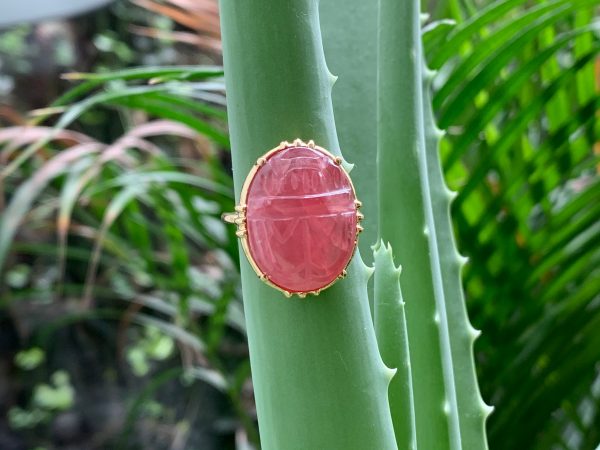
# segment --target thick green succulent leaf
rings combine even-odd
[[[378,98],[378,158],[379,232],[380,238],[391,243],[396,252],[396,261],[403,266],[403,293],[407,300],[406,311],[414,392],[414,400],[418,448],[463,449],[456,390],[455,374],[437,240],[426,155],[423,100],[423,68],[420,28],[419,2],[415,1],[382,0],[380,4],[378,48],[379,53]]]
[[[389,399],[396,440],[399,449],[417,450],[413,387],[407,327],[400,282],[401,268],[395,266],[391,246],[387,246],[381,241],[375,246],[374,253],[374,323],[380,353],[385,364],[397,370],[389,386]]]
[[[363,203],[362,211],[365,216],[363,224],[365,229],[361,236],[359,244],[365,262],[370,264],[372,256],[371,245],[375,244],[377,239],[377,185],[374,181],[376,174],[376,150],[377,146],[376,125],[377,51],[377,3],[361,0],[323,0],[320,4],[320,16],[325,54],[330,71],[337,77],[332,93],[334,112],[340,145],[346,159],[354,165],[351,175],[360,199]]]
[[[322,448],[337,450],[374,448],[397,449],[387,399],[387,389],[391,374],[380,359],[372,325],[366,289],[369,272],[357,252],[348,270],[348,277],[321,293],[318,298],[288,299],[259,280],[242,254],[241,272],[250,355],[262,446],[264,450]],[[220,4],[235,187],[238,196],[245,177],[259,156],[282,141],[298,138],[315,141],[336,154],[340,154],[333,117],[331,98],[332,76],[326,68],[318,19],[318,2],[314,0],[285,1],[255,0],[247,1],[221,0]]]
[[[455,377],[455,386],[463,449],[487,449],[485,422],[492,409],[483,400],[479,391],[474,359],[474,342],[480,332],[474,329],[469,320],[463,292],[461,272],[466,259],[459,254],[455,243],[453,227],[450,214],[450,204],[456,194],[449,190],[445,182],[440,161],[439,142],[443,133],[436,126],[431,105],[431,85],[434,73],[425,69],[424,74],[423,100],[424,110],[424,122],[427,168],[432,206],[433,220],[436,232],[436,243],[439,253],[439,261],[447,312],[448,326]]]

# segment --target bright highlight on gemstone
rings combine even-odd
[[[240,230],[237,234],[243,239],[244,249],[254,269],[262,279],[289,295],[294,293],[303,296],[309,293],[317,294],[345,275],[345,269],[351,259],[357,244],[357,234],[362,229],[358,224],[362,216],[357,210],[360,204],[357,200],[349,176],[341,166],[341,161],[311,142],[307,144],[297,140],[292,144],[284,143],[258,160],[246,181],[236,219]]]

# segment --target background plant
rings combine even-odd
[[[9,244],[13,251],[5,275],[3,302],[7,325],[16,325],[23,347],[37,346],[46,356],[42,365],[35,370],[36,379],[57,367],[71,371],[76,393],[68,409],[85,428],[103,413],[87,407],[94,392],[83,388],[90,376],[83,363],[97,370],[116,370],[117,384],[106,378],[98,382],[117,391],[128,384],[130,406],[121,411],[123,423],[100,442],[85,445],[119,445],[177,440],[183,445],[200,437],[197,432],[190,441],[190,423],[198,417],[210,417],[222,402],[245,424],[252,439],[252,412],[242,392],[248,375],[243,338],[246,329],[236,293],[235,265],[230,256],[235,247],[219,217],[222,210],[232,206],[230,177],[224,172],[216,146],[201,135],[226,143],[222,128],[223,112],[218,108],[220,99],[219,68],[159,68],[92,76],[55,103],[50,112],[65,110],[54,127],[9,127],[0,131],[3,148],[5,188],[10,200],[3,211],[0,252],[5,257]],[[109,146],[81,133],[61,129],[93,108],[116,107],[121,104],[130,124],[123,136]],[[40,416],[26,423],[18,413],[37,404],[35,394],[32,401],[6,411],[14,427],[36,429],[38,437],[52,432],[66,415]],[[151,402],[169,384],[183,376],[186,381],[178,390],[189,397],[183,409],[172,401]],[[82,345],[98,345],[103,339],[110,344],[101,355],[88,356],[87,361],[68,360],[68,355]],[[146,430],[156,420],[173,423],[174,437]],[[180,77],[199,80],[185,85],[185,96],[177,94],[167,80]],[[133,107],[159,115],[164,119],[137,124]],[[207,384],[220,393],[204,411],[199,407],[212,397],[197,385]],[[150,380],[144,390],[133,388],[135,376]],[[131,440],[131,432],[144,433],[144,440]],[[109,394],[101,402],[106,409],[114,397]],[[177,117],[188,126],[165,119]],[[28,229],[15,235],[24,221]],[[113,80],[131,83],[114,87]],[[70,350],[57,351],[63,345]]]

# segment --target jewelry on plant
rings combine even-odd
[[[260,279],[290,297],[295,294],[303,298],[308,294],[316,295],[346,275],[346,270],[356,249],[359,234],[362,230],[360,223],[364,216],[358,211],[362,203],[356,199],[354,187],[348,174],[342,166],[342,159],[315,144],[312,140],[307,143],[297,139],[290,143],[285,141],[258,158],[247,176],[241,191],[240,204],[235,208],[235,212],[222,214],[223,221],[237,225],[237,234],[250,264]]]

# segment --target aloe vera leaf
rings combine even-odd
[[[406,312],[414,392],[417,444],[422,449],[447,449],[458,450],[462,448],[451,348],[437,241],[432,208],[425,150],[422,74],[422,54],[419,6],[417,1],[380,0],[378,48],[379,55],[378,102],[378,157],[379,237],[390,243],[396,254],[395,262],[404,267],[402,287],[407,302]]]
[[[362,211],[365,216],[363,223],[365,229],[361,236],[359,247],[366,263],[371,264],[372,253],[371,246],[377,242],[377,185],[374,181],[376,174],[376,109],[377,65],[377,11],[376,2],[360,0],[328,0],[320,2],[320,17],[325,53],[329,69],[338,77],[332,92],[335,119],[341,148],[347,160],[355,165],[352,171],[353,181],[363,203]]]
[[[379,355],[371,321],[366,287],[369,273],[358,252],[348,268],[348,277],[321,293],[319,297],[286,299],[281,293],[264,284],[257,278],[243,254],[241,258],[242,284],[253,380],[263,450],[350,449],[396,449],[386,390],[393,371],[386,368]],[[237,198],[246,175],[259,156],[285,139],[310,139],[339,155],[331,101],[331,89],[334,79],[325,64],[318,19],[318,2],[314,0],[279,1],[267,0],[221,0],[220,4],[234,180]]]
[[[383,360],[386,365],[397,370],[390,384],[388,394],[396,439],[399,449],[417,450],[413,392],[408,336],[405,313],[400,283],[401,267],[396,268],[393,259],[392,248],[381,241],[374,248],[374,262],[375,266],[374,285],[374,321],[376,334],[380,352]]]
[[[455,375],[455,385],[462,444],[464,449],[487,449],[485,422],[492,410],[483,400],[479,390],[473,352],[474,342],[480,332],[473,327],[469,321],[463,292],[461,270],[467,260],[457,252],[450,213],[451,200],[456,196],[446,185],[441,167],[439,151],[439,142],[443,133],[436,126],[431,105],[431,84],[435,73],[425,69],[423,96],[425,136],[427,168],[435,229],[447,316],[453,364]]]

